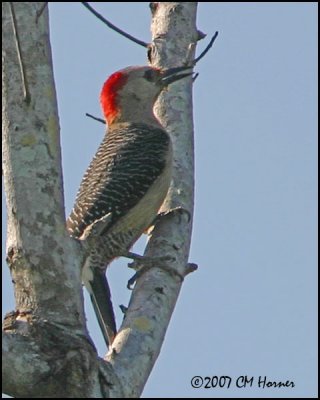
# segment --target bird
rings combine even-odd
[[[162,91],[174,82],[192,75],[191,66],[183,66],[164,69],[148,66],[131,66],[113,73],[103,84],[100,96],[101,106],[108,128],[104,137],[97,151],[84,175],[72,210],[66,224],[69,235],[79,241],[88,242],[89,249],[82,267],[82,280],[89,293],[106,345],[111,345],[117,332],[109,285],[106,276],[107,266],[117,257],[126,256],[134,243],[152,225],[167,194],[170,185],[172,173],[172,145],[170,137],[155,115],[153,110],[155,102]]]

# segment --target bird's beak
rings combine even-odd
[[[185,72],[183,71],[190,70],[194,67],[191,66],[185,66],[181,67],[177,67],[168,69],[163,71],[162,74],[161,78],[161,82],[164,86],[168,86],[170,84],[188,76],[192,76],[193,72]]]

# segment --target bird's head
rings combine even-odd
[[[112,74],[106,81],[103,86],[100,97],[101,104],[104,114],[109,126],[114,123],[125,122],[137,122],[150,119],[154,120],[153,107],[156,100],[163,89],[172,83],[177,81],[185,77],[192,75],[191,68],[186,66],[167,69],[162,69],[146,66],[128,67]]]

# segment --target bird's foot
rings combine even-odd
[[[129,252],[122,256],[135,260],[131,263],[127,265],[137,271],[132,278],[128,280],[127,288],[131,290],[133,285],[139,277],[151,268],[154,267],[160,268],[173,276],[178,277],[182,282],[185,275],[192,271],[188,269],[188,265],[192,265],[187,263],[186,271],[183,275],[174,269],[171,264],[176,259],[169,256],[155,257],[151,257],[143,256],[130,252]],[[179,216],[180,219],[185,215],[190,223],[191,217],[190,212],[183,207],[179,206],[160,213],[156,216],[149,229],[149,233],[162,218],[170,216]],[[193,268],[194,271],[197,268]]]
[[[149,257],[138,255],[134,253],[129,252],[127,257],[131,258],[135,261],[127,265],[137,271],[129,280],[127,284],[127,288],[131,291],[133,285],[139,277],[140,277],[146,272],[152,268],[155,267],[159,268],[174,276],[178,277],[182,282],[184,278],[179,272],[172,268],[172,266],[168,263],[174,261],[173,257],[168,256],[154,257]]]

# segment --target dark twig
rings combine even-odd
[[[84,114],[88,117],[89,117],[104,124],[106,124],[105,120],[102,119],[94,116],[88,113]]]
[[[218,35],[218,30],[214,35],[210,41],[208,45],[202,53],[195,59],[193,63],[194,63],[194,65],[198,63],[198,60],[199,62],[201,58],[202,59],[212,46]]]
[[[27,81],[25,68],[23,63],[22,54],[17,26],[16,18],[14,9],[13,4],[12,2],[9,2],[9,6],[12,20],[13,31],[15,39],[19,64],[20,70],[23,89],[23,96],[24,100],[28,105],[30,102],[30,93],[29,93]]]
[[[48,1],[47,3],[46,1],[36,14],[36,23],[38,23],[38,21],[43,12],[48,5]]]
[[[128,39],[142,46],[147,48],[148,47],[148,43],[145,42],[138,39],[120,29],[107,20],[100,14],[96,11],[86,2],[80,2],[90,11],[99,19],[103,22],[110,28],[118,33],[122,35]]]

